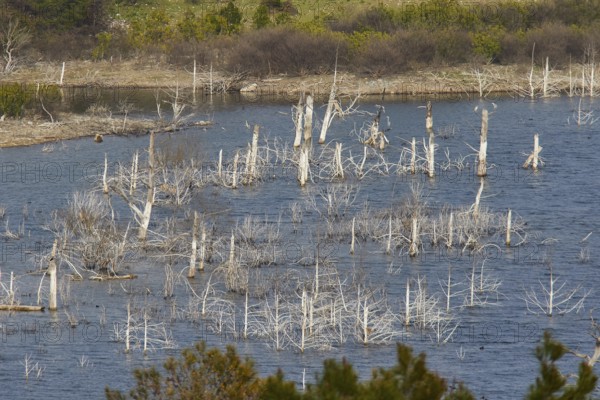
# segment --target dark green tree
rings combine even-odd
[[[542,344],[536,348],[536,357],[540,363],[540,376],[536,378],[535,382],[530,388],[527,396],[527,400],[583,400],[588,399],[590,394],[594,389],[598,378],[594,375],[592,367],[584,362],[580,363],[578,376],[574,385],[567,385],[567,379],[560,371],[556,363],[568,351],[566,347],[552,338],[550,332],[545,332]]]
[[[268,26],[271,22],[269,13],[269,8],[265,5],[260,5],[256,10],[252,18],[253,25],[256,29],[260,29]]]

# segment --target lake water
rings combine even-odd
[[[504,96],[490,101],[433,98],[436,162],[443,163],[446,148],[453,160],[467,155],[464,170],[439,168],[435,176],[372,172],[360,180],[350,175],[345,181],[332,180],[330,187],[352,188],[354,199],[338,222],[340,231],[367,206],[374,211],[399,209],[417,182],[434,216],[446,205],[467,208],[474,203],[480,183],[474,172],[475,150],[479,145],[480,108],[490,109],[488,148],[489,175],[485,180],[480,206],[497,216],[512,210],[514,219],[522,218],[526,240],[521,246],[503,247],[503,233],[498,229],[487,238],[485,276],[502,282],[485,305],[463,307],[473,264],[479,275],[482,259],[426,243],[414,259],[400,249],[385,255],[385,239],[359,241],[354,255],[349,255],[350,241],[346,235],[319,244],[331,268],[335,268],[343,285],[362,275],[363,284],[377,290],[391,310],[402,317],[407,278],[426,277],[430,296],[437,296],[442,311],[446,304],[441,285],[452,267],[452,281],[463,294],[452,299],[453,336],[447,343],[437,343],[434,330],[397,327],[394,339],[388,344],[361,344],[353,330],[345,330],[345,343],[333,343],[329,349],[307,349],[303,354],[291,345],[277,352],[271,339],[252,337],[244,341],[227,329],[215,334],[215,321],[188,318],[191,288],[198,294],[204,291],[216,263],[207,263],[205,271],[186,284],[186,258],[178,258],[172,267],[177,275],[173,298],[163,298],[166,259],[139,250],[124,262],[125,270],[139,275],[136,280],[104,282],[63,280],[71,271],[67,265],[60,265],[61,294],[58,312],[30,313],[1,313],[0,384],[3,398],[79,399],[83,393],[92,398],[102,398],[104,387],[127,389],[133,385],[132,370],[158,364],[201,339],[218,348],[233,342],[241,354],[252,357],[261,374],[274,373],[279,366],[293,381],[312,380],[326,358],[349,359],[363,378],[368,378],[372,367],[389,367],[395,363],[395,340],[427,354],[428,365],[450,381],[464,381],[478,398],[507,399],[522,397],[538,372],[534,351],[545,329],[552,329],[556,338],[579,352],[593,353],[590,316],[598,318],[598,261],[600,186],[595,170],[600,142],[597,124],[577,125],[572,119],[579,99],[557,98],[528,102]],[[98,145],[88,138],[46,146],[0,149],[1,206],[7,208],[2,222],[15,232],[23,223],[25,233],[20,239],[1,238],[1,284],[7,286],[13,271],[16,277],[17,297],[21,304],[35,304],[41,277],[39,261],[51,248],[54,236],[47,228],[55,210],[65,209],[74,192],[97,189],[106,153],[113,173],[118,162],[128,163],[135,151],[145,152],[149,137],[112,137]],[[150,228],[158,232],[168,216],[189,231],[191,209],[205,214],[225,253],[229,236],[248,214],[277,227],[280,237],[269,250],[278,254],[278,263],[256,269],[263,279],[269,276],[308,279],[314,275],[314,264],[297,262],[300,257],[315,258],[317,236],[328,230],[322,214],[324,200],[317,194],[328,186],[330,180],[315,175],[305,188],[299,188],[293,164],[280,165],[273,154],[261,181],[234,189],[208,184],[194,191],[190,203],[180,208],[155,206]],[[156,135],[157,147],[189,157],[193,155],[203,166],[214,167],[220,149],[228,161],[238,149],[243,159],[252,135],[251,125],[261,125],[260,145],[290,149],[293,141],[292,99],[247,99],[230,96],[205,99],[185,111],[194,112],[193,120],[213,120],[214,124],[208,128],[191,127],[175,133]],[[397,163],[413,136],[417,138],[419,153],[423,153],[425,99],[386,98],[361,100],[358,110],[375,114],[379,103],[385,107],[382,122],[389,144],[382,156],[390,163]],[[124,343],[114,339],[114,327],[126,324],[128,302],[151,311],[150,323],[166,328],[177,346],[171,349],[158,348],[145,354],[138,348],[126,353]],[[572,303],[585,291],[591,291],[580,311],[551,317],[529,313],[524,298],[531,287],[542,297],[540,282],[548,287],[550,258],[558,282],[566,282],[563,293],[581,286]],[[355,133],[372,120],[372,115],[357,113],[332,122],[327,141],[343,143],[343,156],[360,162],[364,150]],[[545,165],[536,173],[520,168],[532,149],[534,133],[539,133]],[[141,114],[154,114],[153,93],[125,94]],[[223,291],[221,297],[234,304],[237,333],[243,324],[244,296]],[[133,219],[130,209],[114,195],[113,205],[122,229]],[[296,201],[303,210],[301,223],[292,224],[290,206]],[[575,373],[578,359],[568,355],[560,367]],[[315,102],[316,121],[324,115],[323,102]],[[322,147],[313,143],[313,155],[318,160]],[[25,359],[32,366],[28,381],[25,377]],[[597,104],[583,99],[586,109],[598,109]],[[86,99],[79,99],[78,110],[86,109]],[[42,292],[47,303],[47,277]],[[371,151],[368,164],[374,162],[376,151]],[[257,296],[251,304],[265,301]],[[513,245],[522,241],[513,236]],[[314,195],[316,207],[309,205]]]

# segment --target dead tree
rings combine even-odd
[[[111,189],[123,199],[128,204],[129,208],[133,211],[135,219],[139,226],[138,233],[138,238],[141,242],[146,240],[148,228],[155,199],[156,192],[155,183],[155,145],[154,132],[151,130],[148,151],[148,155],[147,178],[146,183],[147,191],[145,204],[143,208],[137,203],[134,197],[129,195],[130,191],[128,186],[123,184],[123,176],[119,176],[111,185]]]
[[[482,117],[480,137],[480,146],[478,155],[478,159],[477,176],[482,177],[486,176],[487,174],[486,156],[487,152],[487,145],[488,123],[488,113],[487,109],[482,109]]]
[[[0,44],[2,47],[4,62],[3,72],[7,74],[13,71],[17,65],[17,60],[16,53],[28,43],[31,37],[31,36],[27,28],[20,26],[18,20],[11,20],[0,33]]]

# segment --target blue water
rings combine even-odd
[[[367,201],[372,210],[398,207],[410,194],[411,185],[419,183],[431,208],[471,206],[479,188],[479,180],[474,174],[475,153],[469,146],[478,148],[480,117],[474,106],[489,108],[488,162],[490,166],[482,197],[482,206],[499,215],[510,209],[526,223],[527,240],[521,247],[495,247],[485,265],[486,273],[502,281],[498,300],[487,306],[462,308],[463,298],[452,299],[457,328],[450,343],[437,344],[430,331],[399,332],[397,340],[427,354],[428,365],[450,381],[461,380],[479,397],[508,400],[523,395],[539,369],[533,352],[545,329],[552,329],[557,338],[578,351],[591,353],[590,316],[597,317],[598,243],[600,185],[594,171],[600,140],[596,124],[577,127],[571,118],[578,101],[564,97],[529,103],[507,97],[486,102],[433,98],[434,128],[438,133],[454,129],[452,136],[436,138],[436,162],[443,162],[446,148],[452,159],[466,155],[469,166],[464,170],[438,171],[437,177],[369,174],[363,180],[347,179],[359,194],[345,216],[357,215]],[[71,281],[67,308],[59,298],[59,312],[29,313],[0,313],[0,385],[3,398],[79,399],[82,394],[101,399],[105,387],[127,389],[133,385],[132,369],[156,365],[200,339],[220,348],[234,342],[240,353],[253,357],[260,374],[271,374],[281,367],[289,378],[301,383],[304,371],[310,382],[326,358],[349,359],[363,378],[369,378],[371,368],[391,366],[395,361],[395,344],[365,346],[351,339],[326,351],[311,349],[302,354],[292,348],[276,351],[269,340],[233,338],[232,331],[222,335],[212,333],[208,321],[191,322],[182,316],[192,296],[184,276],[177,280],[174,299],[162,298],[165,258],[145,257],[141,250],[125,263],[129,271],[139,275],[137,280],[118,282]],[[95,189],[107,154],[112,172],[118,162],[129,163],[132,153],[147,149],[148,136],[136,137],[108,137],[99,145],[88,138],[55,143],[52,152],[40,145],[23,148],[0,149],[0,205],[7,209],[2,223],[14,231],[24,222],[25,234],[21,239],[0,239],[1,283],[8,286],[10,271],[15,273],[18,300],[23,304],[35,304],[40,280],[40,258],[50,250],[54,236],[46,229],[56,210],[64,209],[74,192]],[[312,190],[325,187],[327,181],[318,179],[299,189],[294,169],[275,167],[272,178],[234,190],[210,184],[195,192],[190,204],[181,209],[155,207],[151,227],[158,227],[167,217],[174,216],[186,227],[184,208],[207,213],[219,237],[227,241],[231,231],[248,214],[281,226],[277,252],[292,248],[309,255],[315,252],[315,235],[326,228],[315,209],[305,209],[299,231],[293,233],[289,208],[294,201],[304,205]],[[157,135],[158,148],[182,149],[205,165],[215,165],[220,148],[228,161],[238,149],[243,157],[252,132],[246,125],[261,125],[261,146],[276,139],[290,147],[293,140],[292,101],[246,101],[235,96],[202,101],[193,108],[193,119],[215,121],[209,128],[189,128],[174,133]],[[351,277],[354,271],[364,271],[372,287],[385,288],[388,302],[400,316],[407,277],[427,276],[429,291],[445,302],[438,280],[446,280],[449,265],[460,290],[465,289],[474,259],[429,246],[415,259],[402,254],[385,255],[382,243],[360,242],[355,256],[349,255],[349,240],[331,243],[331,257],[342,277]],[[375,114],[377,103],[385,106],[383,123],[389,143],[383,157],[394,163],[414,135],[423,151],[425,99],[402,99],[362,100],[359,110]],[[127,301],[154,310],[153,322],[162,323],[171,333],[177,348],[153,350],[144,355],[139,348],[125,354],[124,343],[113,341],[113,326],[126,320]],[[549,281],[549,270],[544,261],[550,257],[555,275],[570,288],[592,290],[581,312],[551,317],[529,313],[524,300],[525,290]],[[363,149],[353,132],[372,120],[371,115],[357,114],[333,121],[327,141],[344,143],[344,157],[351,153],[360,161]],[[537,174],[520,168],[533,146],[533,134],[539,133],[544,165]],[[278,265],[260,268],[260,273],[280,273],[290,269],[300,276],[311,276],[313,269],[283,259]],[[206,272],[199,274],[189,285],[201,294],[215,265],[208,263]],[[133,219],[129,209],[115,196],[114,205],[120,223]],[[237,306],[236,319],[240,325],[244,304],[244,295],[222,294]],[[568,355],[561,367],[575,373],[578,360]],[[38,378],[35,367],[25,380],[25,358],[42,370]],[[150,115],[153,111],[148,102],[140,100],[138,113]],[[172,266],[177,274],[187,268],[187,261],[181,260]],[[325,112],[320,101],[315,104],[316,120]],[[582,263],[579,257],[582,248],[589,250],[589,260]],[[62,264],[59,279],[72,272]],[[69,323],[67,312],[79,321],[73,328]],[[47,281],[43,283],[44,304],[47,296]],[[492,240],[502,245],[501,233]],[[389,273],[390,263],[399,271]]]

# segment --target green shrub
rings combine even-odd
[[[164,375],[155,368],[136,370],[134,374],[136,385],[126,396],[107,387],[105,392],[108,400],[143,399],[212,399],[313,400],[331,399],[360,400],[394,399],[399,400],[472,400],[476,398],[461,383],[454,389],[449,389],[446,380],[427,368],[425,354],[414,355],[410,347],[398,343],[396,349],[396,364],[390,368],[378,368],[373,370],[371,379],[361,383],[356,372],[348,361],[325,360],[321,374],[317,374],[315,384],[308,384],[305,392],[299,393],[294,382],[286,381],[281,371],[264,379],[259,378],[250,359],[241,360],[232,346],[228,346],[224,353],[217,349],[207,349],[203,341],[193,348],[183,350],[181,359],[169,358],[164,365]],[[526,400],[586,400],[594,390],[597,382],[592,367],[581,361],[575,383],[567,384],[567,377],[560,372],[556,364],[568,351],[565,346],[554,340],[547,331],[542,342],[536,349],[535,354],[540,364],[540,375],[529,388]]]
[[[26,104],[31,100],[31,96],[27,86],[16,83],[12,84],[4,84],[0,85],[0,116],[15,117],[21,117],[25,109]]]
[[[112,34],[108,32],[101,32],[96,35],[97,43],[96,47],[92,51],[92,60],[99,60],[103,59],[107,53],[111,43],[112,39]]]
[[[259,29],[263,28],[269,25],[271,21],[269,13],[269,9],[266,5],[262,4],[256,9],[252,19],[254,28]]]
[[[472,33],[473,52],[477,55],[481,56],[488,62],[495,62],[500,54],[502,49],[501,45],[501,41],[504,35],[504,28],[500,26],[494,26],[473,34]]]

